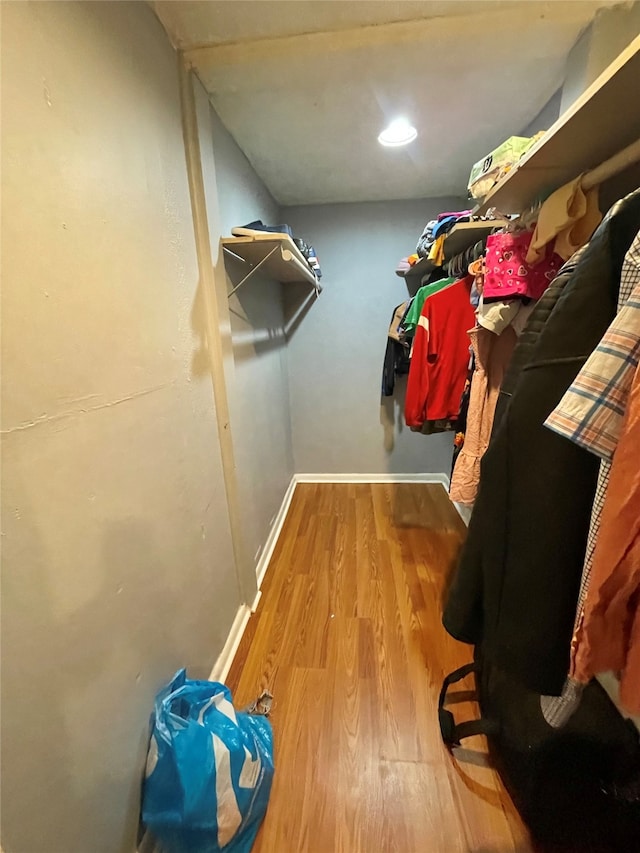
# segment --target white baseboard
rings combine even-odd
[[[303,473],[294,475],[295,483],[441,483],[448,488],[449,480],[447,474],[437,473],[338,473]]]
[[[283,526],[291,503],[297,482],[296,475],[293,475],[282,501],[281,505],[276,515],[267,538],[266,542],[256,566],[257,581],[258,591],[261,586]],[[252,609],[255,610],[256,600]]]
[[[223,649],[217,659],[209,677],[209,681],[215,681],[224,682],[226,678],[240,643],[252,611],[248,605],[244,604],[238,609]]]
[[[472,507],[467,505],[452,501],[453,505],[464,523],[468,528],[470,517],[471,517]]]
[[[256,566],[257,582],[258,589],[251,606],[244,604],[238,609],[223,649],[215,663],[208,680],[224,682],[227,676],[240,643],[250,617],[257,607],[262,594],[260,589],[288,512],[295,489],[296,481],[294,476],[288,486],[281,505],[276,515],[260,557]]]

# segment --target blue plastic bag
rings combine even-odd
[[[178,671],[170,683],[158,693],[155,702],[152,737],[150,741],[143,795],[142,819],[159,842],[164,853],[249,853],[267,807],[274,770],[272,729],[266,717],[235,712],[230,691],[221,683],[188,680],[184,669]]]

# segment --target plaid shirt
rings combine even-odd
[[[619,438],[632,381],[640,359],[640,231],[626,254],[622,268],[618,304],[618,313],[605,335],[555,409],[545,421],[546,426],[602,458],[592,511],[571,650],[571,666],[570,675],[580,677],[574,668],[579,629],[583,619],[585,602],[589,587],[594,552],[609,480],[612,457]]]
[[[622,269],[617,315],[599,345],[591,355],[558,405],[545,422],[546,426],[604,459],[611,459],[618,441],[632,379],[640,358],[640,232],[625,257]]]

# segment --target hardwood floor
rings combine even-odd
[[[437,697],[444,674],[470,660],[472,650],[448,637],[440,622],[442,594],[466,530],[440,484],[299,484],[266,577],[258,610],[251,618],[227,680],[239,708],[266,687],[275,695],[272,716],[276,755],[276,770],[269,809],[253,853],[528,853],[531,849],[521,822],[493,769],[481,765],[485,747],[482,737],[469,742],[454,761],[442,745],[437,720]],[[459,720],[475,716],[476,706],[468,700],[456,703],[454,711]]]

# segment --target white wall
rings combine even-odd
[[[288,378],[288,357],[283,316],[282,284],[257,273],[229,299],[231,349],[234,364],[228,375],[232,432],[237,470],[245,545],[249,559],[257,563],[293,473],[293,459]],[[217,286],[230,290],[247,274],[247,267],[234,259],[226,259],[219,245],[220,236],[230,236],[232,227],[260,219],[267,224],[279,223],[279,211],[275,202],[206,99],[204,89],[198,84],[201,125],[209,128],[209,150],[202,157],[212,155],[212,168],[205,171],[209,212],[214,221],[212,239]],[[208,122],[202,115],[204,102],[208,111]]]
[[[57,3],[2,3],[2,559],[2,845],[7,853],[110,853],[134,849],[149,716],[155,691],[182,664],[206,676],[223,644],[240,602],[233,562],[209,367],[201,355],[206,342],[185,165],[175,56],[158,21],[145,3]]]
[[[452,434],[427,436],[413,433],[404,425],[403,396],[404,380],[399,383],[395,400],[388,397],[381,406],[381,377],[388,327],[394,307],[407,298],[406,282],[393,272],[399,259],[413,252],[425,223],[440,211],[464,207],[463,199],[440,199],[285,208],[284,216],[298,234],[312,243],[318,252],[324,276],[324,291],[289,340],[289,372],[295,470],[300,473],[449,473],[452,453]]]

